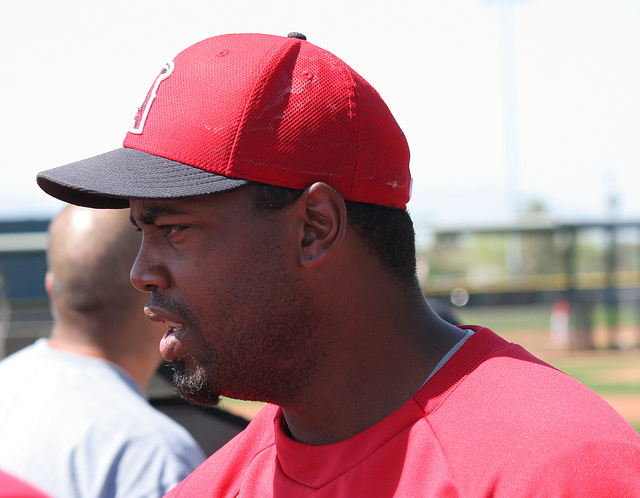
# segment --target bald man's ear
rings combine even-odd
[[[299,213],[300,225],[299,240],[300,244],[299,261],[302,266],[308,268],[314,268],[324,263],[342,243],[346,232],[347,220],[346,205],[341,195],[331,187],[324,183],[318,182],[309,187],[296,202],[296,207]]]
[[[49,297],[49,299],[53,300],[54,298],[54,277],[52,272],[48,270],[45,276],[45,288],[47,293]]]

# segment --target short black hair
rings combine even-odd
[[[346,201],[348,223],[364,241],[370,254],[378,258],[389,273],[404,283],[413,285],[417,282],[416,271],[416,256],[414,227],[410,216],[405,210],[360,202]],[[249,184],[248,188],[252,189],[255,210],[279,210],[293,203],[304,191],[299,190],[263,184],[254,182]]]

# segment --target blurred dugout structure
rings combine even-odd
[[[529,306],[546,305],[551,308],[551,331],[564,346],[573,349],[593,349],[596,345],[594,341],[594,316],[597,310],[603,314],[607,336],[605,347],[638,347],[640,343],[640,221],[560,224],[525,224],[513,227],[492,227],[435,231],[432,246],[424,256],[428,263],[428,270],[420,276],[425,293],[460,306],[475,307],[523,305]],[[562,326],[566,326],[566,337],[561,338]],[[620,316],[624,310],[625,320]]]

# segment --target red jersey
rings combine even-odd
[[[441,369],[403,406],[370,428],[344,441],[326,445],[308,445],[291,440],[283,429],[284,419],[280,409],[272,404],[265,407],[243,432],[212,456],[166,496],[173,497],[269,497],[365,497],[520,496],[640,496],[640,435],[600,397],[579,382],[538,359],[517,345],[507,342],[486,328],[468,327],[476,331]]]

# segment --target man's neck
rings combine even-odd
[[[289,405],[281,405],[291,438],[309,444],[329,444],[352,437],[378,422],[396,410],[410,399],[422,386],[430,373],[447,353],[465,335],[463,331],[431,315],[426,315],[421,330],[415,330],[416,324],[409,328],[399,327],[382,336],[372,334],[368,343],[363,340],[368,335],[364,332],[362,342],[345,347],[342,355],[327,365],[328,372],[320,379],[313,392]],[[354,358],[367,358],[366,363],[361,361],[356,362]],[[406,318],[405,323],[397,325],[408,325]]]

